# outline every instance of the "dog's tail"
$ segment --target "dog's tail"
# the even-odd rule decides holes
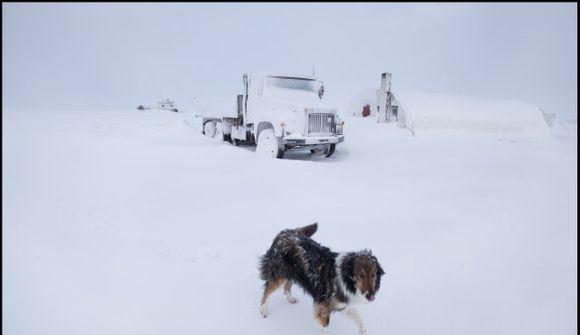
[[[313,224],[298,228],[295,229],[295,231],[308,237],[311,237],[317,230],[318,226],[316,222]]]

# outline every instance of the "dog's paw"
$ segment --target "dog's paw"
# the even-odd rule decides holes
[[[269,315],[269,313],[267,305],[263,304],[265,305],[261,305],[260,311],[261,315],[265,318]]]
[[[365,329],[361,329],[359,333],[361,334],[359,335],[368,335],[368,331]]]
[[[287,297],[287,301],[291,304],[295,304],[298,303],[298,299],[294,297]]]

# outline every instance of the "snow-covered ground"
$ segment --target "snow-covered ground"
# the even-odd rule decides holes
[[[400,128],[346,115],[345,141],[330,159],[313,157],[308,153],[292,153],[284,161],[259,157],[251,146],[235,146],[204,137],[193,127],[192,114],[133,110],[81,112],[50,111],[20,112],[3,110],[3,136],[3,333],[12,335],[141,334],[319,334],[319,328],[313,318],[311,299],[295,289],[300,303],[290,306],[279,292],[270,298],[270,317],[264,320],[259,313],[261,290],[256,261],[281,229],[320,222],[314,238],[337,252],[371,248],[386,272],[376,301],[359,308],[370,334],[529,334],[575,334],[577,330],[577,127],[573,122],[555,130],[555,139],[529,139],[462,130],[426,130],[411,136]],[[356,334],[356,326],[341,313],[331,316],[330,334]]]

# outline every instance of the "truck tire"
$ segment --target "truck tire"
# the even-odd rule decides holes
[[[218,122],[215,123],[215,136],[214,134],[215,139],[221,141],[224,137],[224,133],[222,130],[222,123],[218,121]]]
[[[280,145],[279,140],[275,135],[274,130],[270,128],[262,130],[259,134],[257,144],[256,152],[263,155],[274,158],[283,158],[284,154],[284,148]]]
[[[325,152],[325,157],[329,157],[332,156],[335,150],[336,146],[336,144],[330,144]]]
[[[216,122],[212,121],[209,121],[204,124],[204,134],[209,137],[212,138],[214,138],[216,134]]]
[[[334,153],[336,145],[337,144],[328,144],[321,147],[320,146],[316,146],[311,149],[310,150],[312,154],[323,155],[326,157],[330,157]]]

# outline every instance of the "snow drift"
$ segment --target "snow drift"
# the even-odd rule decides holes
[[[394,91],[394,105],[398,105],[398,123],[400,127],[408,129],[412,132],[427,130],[466,130],[515,137],[538,138],[552,138],[550,124],[553,123],[553,114],[548,114],[532,104],[520,101],[492,99],[455,95],[409,91]],[[359,115],[362,108],[366,103],[371,105],[371,117],[376,117],[376,91],[370,90],[358,94],[346,108],[348,114]]]

